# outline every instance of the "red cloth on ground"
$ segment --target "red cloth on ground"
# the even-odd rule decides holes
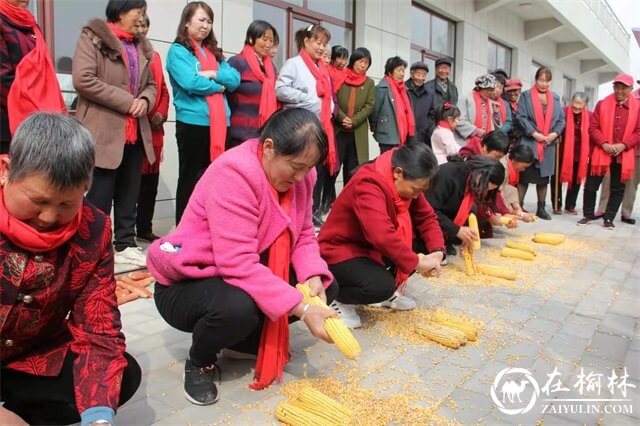
[[[546,114],[543,111],[542,103],[540,99],[540,93],[535,85],[531,89],[531,98],[535,119],[537,129],[546,137],[550,132],[551,126],[551,122],[553,115],[553,94],[549,89],[545,92],[546,96],[547,104]],[[542,163],[544,155],[544,149],[545,145],[544,142],[537,142],[538,163]]]
[[[572,184],[574,161],[575,128],[573,108],[567,107],[565,111],[566,124],[564,137],[563,160],[560,177],[560,182],[566,182],[571,186]],[[590,142],[589,144],[589,112],[585,107],[581,114],[580,141],[580,155],[578,161],[577,185],[583,183],[586,178],[587,172]]]
[[[260,97],[259,112],[259,125],[262,126],[278,108],[275,86],[276,76],[271,57],[267,55],[262,58],[264,66],[265,72],[263,72],[253,47],[247,44],[244,47],[242,52],[246,60],[249,67],[257,80],[262,83],[262,88]]]
[[[385,78],[392,92],[393,97],[395,101],[395,113],[398,130],[400,145],[404,145],[406,143],[408,136],[415,136],[415,120],[412,107],[403,81],[397,82],[387,75]]]

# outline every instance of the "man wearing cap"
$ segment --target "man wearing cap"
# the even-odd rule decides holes
[[[507,104],[510,109],[511,116],[512,120],[512,127],[509,133],[510,140],[514,142],[520,139],[521,135],[520,127],[516,123],[516,115],[518,107],[518,103],[520,96],[522,88],[522,84],[521,80],[517,79],[509,79],[505,87],[505,97]]]
[[[425,84],[429,70],[427,65],[423,62],[415,62],[410,69],[410,77],[405,83],[415,118],[416,130],[414,140],[431,146],[430,140],[427,136],[429,130],[433,123],[429,114],[429,110],[433,102],[433,92],[426,92]]]
[[[433,94],[433,102],[430,107],[429,112],[429,116],[432,123],[427,135],[429,140],[432,133],[435,127],[435,112],[438,107],[446,102],[456,106],[458,102],[458,92],[457,88],[449,78],[453,62],[450,57],[443,57],[435,60],[435,71],[436,75],[434,79],[429,81],[425,85],[426,91]]]
[[[493,109],[491,97],[496,87],[496,78],[491,74],[486,74],[478,77],[475,81],[475,87],[472,93],[459,106],[461,112],[461,116],[458,124],[455,130],[456,140],[462,147],[466,144],[468,139],[474,137],[482,138],[487,133],[495,129],[492,120]]]
[[[611,230],[615,228],[613,222],[624,196],[626,182],[634,178],[636,163],[636,148],[640,140],[640,102],[631,95],[633,84],[633,78],[628,74],[617,75],[613,83],[614,93],[599,101],[594,111],[590,126],[590,136],[593,147],[590,158],[589,175],[585,183],[583,205],[584,216],[577,225],[585,225],[596,219],[595,212],[596,193],[599,189],[605,174],[610,172],[610,194],[604,215],[604,227]]]

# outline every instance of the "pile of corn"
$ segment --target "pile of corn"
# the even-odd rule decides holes
[[[507,267],[481,264],[475,264],[473,257],[473,250],[468,246],[463,246],[461,249],[461,255],[463,259],[465,271],[466,275],[473,277],[479,274],[482,274],[493,277],[497,277],[513,281],[516,279],[516,272]]]
[[[327,333],[331,338],[343,355],[350,359],[356,359],[361,353],[360,345],[351,332],[340,318],[334,317],[332,318],[327,318],[324,323],[325,329]],[[319,296],[311,296],[309,286],[305,284],[298,284],[296,287],[303,295],[304,302],[310,305],[321,306],[325,308],[330,309]]]
[[[153,298],[153,293],[146,288],[155,282],[155,280],[149,272],[136,271],[115,276],[116,284],[116,294],[118,306],[139,298]]]
[[[437,310],[432,316],[429,322],[419,324],[416,331],[421,335],[433,341],[442,345],[453,349],[457,349],[468,341],[472,342],[477,341],[478,335],[478,324],[466,318],[456,315],[452,315],[441,310]]]
[[[280,421],[288,425],[295,426],[312,426],[349,425],[353,424],[354,414],[351,410],[319,391],[309,386],[305,387],[292,399],[278,403],[275,409],[276,418]]]

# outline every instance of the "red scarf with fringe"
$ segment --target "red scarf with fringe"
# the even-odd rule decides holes
[[[333,85],[333,90],[336,94],[345,81],[346,75],[346,68],[340,69],[337,68],[331,64],[327,66],[327,70],[332,81]]]
[[[354,72],[351,68],[346,68],[344,82],[351,86],[358,87],[365,83],[367,78],[366,74],[358,74]]]
[[[404,145],[406,143],[408,136],[415,136],[415,119],[404,81],[397,82],[387,75],[385,78],[391,90],[395,103],[395,113],[398,130],[400,145]]]
[[[138,138],[138,119],[127,113],[125,124],[125,143],[135,144]],[[134,34],[131,34],[115,26],[115,23],[108,22],[107,25],[113,34],[120,40],[124,40],[132,42],[134,38]],[[121,52],[121,56],[124,62],[127,71],[129,71],[129,59],[124,45]],[[129,92],[136,98],[136,93],[134,93],[132,83],[129,86]],[[133,79],[130,75],[130,83],[134,82]]]
[[[571,188],[572,184],[574,161],[575,127],[574,114],[572,108],[568,107],[565,111],[566,124],[564,136],[563,161],[560,177],[560,182],[567,182]],[[581,113],[580,142],[580,153],[578,163],[577,184],[581,184],[586,178],[587,174],[589,150],[590,146],[589,133],[589,111],[585,108]]]
[[[550,133],[551,125],[554,109],[553,95],[550,89],[545,92],[547,102],[546,115],[543,111],[543,106],[540,97],[540,93],[535,85],[531,89],[531,100],[534,112],[534,116],[537,130],[546,137]],[[536,142],[538,158],[538,162],[542,163],[544,155],[545,142]]]
[[[392,155],[399,148],[394,148],[378,156],[374,163],[376,172],[383,177],[388,187],[392,192],[394,198],[393,200],[397,216],[398,224],[397,230],[400,237],[405,243],[408,250],[412,250],[413,242],[413,233],[412,222],[409,210],[412,199],[404,199],[399,196],[395,187],[392,162]],[[395,281],[397,286],[401,286],[405,284],[410,275],[402,272],[396,267],[396,272]]]
[[[600,116],[600,127],[607,143],[613,143],[613,126],[616,104],[615,94],[611,94],[601,101],[599,116]],[[593,151],[591,162],[591,175],[604,176],[609,169],[612,159],[613,158],[600,147],[596,147]],[[639,102],[630,95],[627,100],[629,107],[628,119],[625,127],[622,140],[626,140],[630,137],[634,130],[639,116]],[[622,161],[621,181],[625,182],[633,176],[635,164],[635,149],[627,149],[621,153]]]
[[[338,172],[338,162],[334,130],[332,122],[332,94],[330,77],[325,65],[321,59],[314,62],[306,50],[302,49],[299,54],[305,64],[310,72],[316,80],[316,94],[321,100],[321,108],[320,121],[328,139],[328,154],[325,162],[332,176]]]
[[[278,107],[275,89],[275,82],[277,77],[274,68],[271,57],[267,55],[263,57],[264,73],[262,70],[255,51],[252,46],[246,44],[241,52],[245,58],[250,69],[258,81],[262,84],[258,116],[259,120],[259,126],[263,126],[266,121],[277,111]]]
[[[209,111],[209,119],[210,139],[209,143],[210,149],[210,160],[213,161],[224,152],[226,139],[227,125],[226,109],[223,94],[219,92],[205,96]],[[192,46],[195,54],[200,64],[200,70],[205,71],[210,70],[219,71],[219,65],[213,52],[204,45],[201,48],[205,50],[205,54],[203,54],[200,47],[196,41],[191,39]]]
[[[14,80],[8,93],[7,104],[10,133],[14,134],[20,123],[32,113],[42,111],[65,113],[66,109],[57,78],[44,38],[33,16],[28,10],[12,5],[6,1],[0,0],[0,13],[12,23],[18,26],[29,28],[34,32],[36,44],[34,49],[25,55],[16,66]]]
[[[289,359],[289,324],[287,314],[273,321],[265,316],[260,342],[254,376],[254,383],[249,386],[252,390],[261,390],[266,388],[275,380],[282,381],[283,369]],[[291,234],[287,227],[269,248],[267,265],[274,275],[289,283],[289,279],[291,255]],[[293,196],[293,187],[285,193],[278,193],[274,187],[269,185],[270,194],[277,200],[284,213],[288,216]],[[262,165],[263,153],[261,144],[258,148],[258,157]]]
[[[474,127],[485,130],[485,134],[493,130],[493,126],[491,116],[492,110],[491,105],[491,101],[488,97],[486,100],[483,100],[478,91],[474,91],[473,96],[475,107],[475,116]],[[485,105],[486,121],[486,128],[483,124],[482,117],[482,105],[483,101]]]
[[[164,142],[164,129],[152,129],[152,142],[155,159],[154,163],[150,164],[146,155],[143,157],[142,174],[145,175],[159,173],[160,168],[160,164],[162,161],[162,150]],[[153,107],[150,108],[147,116],[150,121],[157,111],[162,101],[162,88],[165,84],[163,70],[160,56],[158,52],[154,52],[153,58],[149,65],[149,69],[157,87],[157,95]]]

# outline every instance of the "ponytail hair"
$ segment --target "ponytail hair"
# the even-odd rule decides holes
[[[456,118],[460,117],[461,113],[460,109],[455,105],[448,102],[439,105],[436,109],[435,115],[436,123],[440,121],[447,121],[448,118]]]

